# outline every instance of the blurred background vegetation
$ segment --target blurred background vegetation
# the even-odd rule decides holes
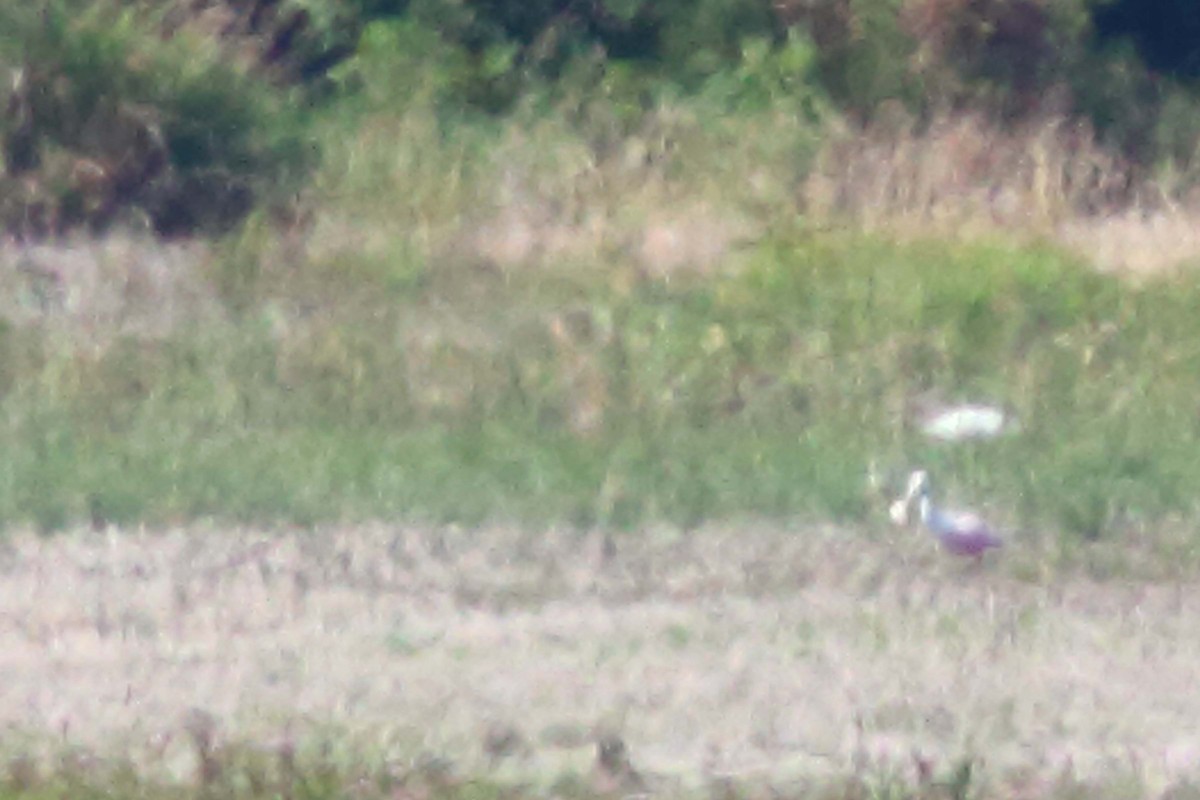
[[[1169,218],[1192,230],[1200,134],[1194,16],[1189,4],[1060,0],[140,0],[0,0],[0,232],[0,518],[51,530],[77,522],[164,522],[195,517],[309,522],[380,517],[472,522],[487,518],[629,527],[660,518],[684,524],[741,515],[876,519],[890,481],[918,462],[936,468],[948,493],[996,503],[1001,520],[1067,543],[1186,526],[1197,519],[1200,359],[1196,280],[1186,268],[1144,282],[1097,272],[1110,250],[1135,267],[1151,252],[1171,270],[1200,254],[1189,238],[1139,222]],[[1022,420],[1021,433],[1000,441],[954,448],[930,446],[913,427],[920,406],[965,398],[1001,404]]]
[[[1031,119],[1063,114],[1095,128],[1100,143],[1126,159],[1131,172],[1171,169],[1190,188],[1196,144],[1194,14],[1181,2],[1134,3],[1109,0],[711,0],[541,0],[537,2],[398,0],[257,0],[253,2],[42,0],[0,3],[0,64],[8,75],[2,129],[5,168],[0,219],[11,232],[43,237],[85,227],[98,232],[118,221],[170,235],[227,231],[255,208],[293,193],[321,158],[312,126],[347,113],[347,104],[398,113],[421,91],[446,115],[510,115],[523,106],[590,102],[630,125],[668,97],[706,95],[722,104],[703,108],[710,118],[790,103],[814,118],[820,104],[862,127],[904,111],[906,124],[921,128],[948,112],[970,109],[1010,127]]]

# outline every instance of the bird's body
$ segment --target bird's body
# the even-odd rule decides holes
[[[981,439],[990,439],[1014,430],[1016,425],[1009,415],[1000,409],[993,406],[970,403],[933,409],[928,412],[920,422],[920,430],[928,437],[950,443]]]
[[[920,498],[920,515],[923,524],[935,537],[946,551],[958,556],[979,557],[990,549],[1001,547],[1004,542],[993,533],[987,523],[977,515],[971,512],[935,508],[926,494]]]
[[[973,512],[939,508],[934,506],[929,496],[929,476],[924,470],[918,470],[911,475],[906,496],[900,501],[903,505],[903,517],[907,519],[907,509],[914,499],[918,500],[918,506],[921,522],[947,552],[959,556],[979,558],[989,550],[1003,546],[1003,540],[997,536],[983,519]],[[893,518],[899,516],[894,506]]]

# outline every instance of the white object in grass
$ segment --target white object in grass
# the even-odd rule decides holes
[[[922,422],[920,427],[922,432],[929,437],[949,442],[994,438],[1012,427],[1011,421],[1002,410],[991,406],[979,404],[964,404],[941,409],[928,415]]]

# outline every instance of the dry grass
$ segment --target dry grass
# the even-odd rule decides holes
[[[1172,191],[1140,174],[1126,161],[1099,144],[1087,123],[1063,116],[1038,116],[1014,127],[1004,128],[981,114],[961,112],[941,115],[921,129],[900,109],[892,109],[866,130],[845,130],[831,137],[802,191],[808,209],[819,216],[849,219],[868,228],[905,236],[939,235],[969,239],[999,235],[1054,241],[1105,271],[1142,276],[1167,272],[1200,261],[1200,241],[1195,234],[1199,212],[1194,203],[1172,203]]]
[[[68,342],[76,349],[98,356],[116,339],[158,340],[217,318],[221,315],[216,295],[203,279],[203,265],[208,258],[204,245],[174,245],[128,236],[114,236],[103,239],[85,239],[54,245],[0,247],[0,318],[18,327],[38,330],[50,341]]]
[[[1132,196],[1132,169],[1097,145],[1086,123],[1063,117],[1037,118],[1012,129],[1005,129],[984,115],[961,112],[941,115],[919,128],[900,109],[892,109],[865,131],[847,131],[833,137],[807,188],[809,202],[815,209],[850,214],[872,227],[888,222],[944,226],[952,232],[967,224],[1036,229],[1081,214],[1096,214],[1125,205]]]
[[[1166,274],[1178,269],[1191,269],[1200,264],[1200,220],[1195,209],[1177,207],[1158,210],[1130,210],[1119,214],[1097,218],[1082,217],[1064,222],[1057,231],[1056,238],[1068,248],[1086,256],[1090,263],[1103,271],[1132,276],[1152,276]]]
[[[308,534],[194,529],[154,533],[82,533],[50,539],[19,535],[4,546],[0,615],[4,641],[0,723],[56,748],[59,740],[101,753],[129,754],[151,771],[193,775],[196,754],[180,727],[199,709],[215,717],[220,739],[303,737],[329,723],[372,746],[407,758],[422,752],[448,756],[460,770],[541,780],[590,766],[598,732],[618,730],[639,770],[666,785],[725,777],[750,780],[893,773],[911,777],[916,755],[942,773],[963,757],[978,758],[986,785],[1048,786],[1063,773],[1082,779],[1133,775],[1149,791],[1200,769],[1195,666],[1200,655],[1200,612],[1194,585],[1097,581],[1066,573],[1032,583],[1015,578],[1042,557],[1016,547],[980,570],[946,561],[920,538],[835,529],[787,529],[748,524],[713,527],[688,537],[666,528],[616,540],[561,531],[422,529],[381,525]]]

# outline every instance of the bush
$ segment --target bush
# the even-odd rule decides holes
[[[217,0],[201,3],[184,0],[142,0],[145,19],[171,37],[183,32],[196,32],[220,41],[229,56],[282,84],[322,85],[330,70],[354,54],[363,28],[370,19],[398,13],[408,5],[401,0],[234,0]]]
[[[301,117],[288,107],[288,96],[227,61],[212,41],[187,34],[164,41],[139,12],[114,3],[83,0],[42,0],[32,3],[0,3],[0,67],[12,76],[0,125],[5,171],[0,177],[0,225],[14,235],[38,237],[62,233],[83,226],[99,232],[118,220],[137,223],[161,234],[224,230],[242,217],[257,200],[279,196],[304,167],[308,156],[297,133]]]
[[[416,0],[407,6],[408,16],[419,25],[439,32],[443,41],[463,51],[465,69],[460,73],[459,96],[471,104],[494,112],[509,109],[530,79],[556,79],[568,73],[581,56],[599,55],[605,60],[634,63],[647,72],[693,87],[701,80],[738,62],[745,38],[782,39],[783,30],[769,3],[757,0],[631,0],[602,3],[566,3],[555,0],[469,0],[453,5],[435,0]]]

